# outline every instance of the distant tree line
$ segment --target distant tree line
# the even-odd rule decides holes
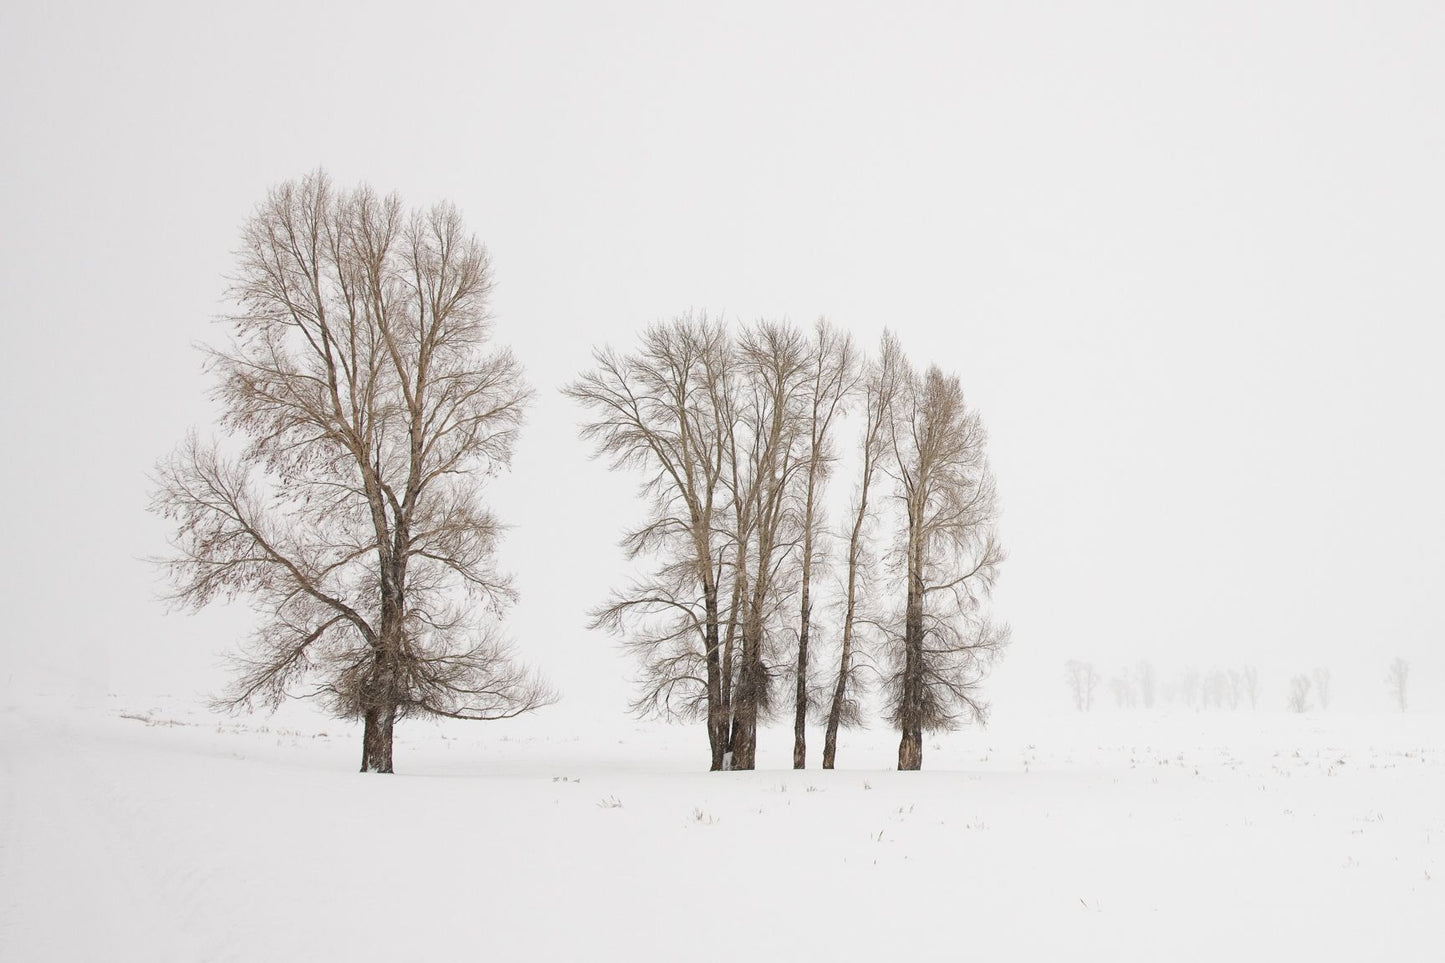
[[[1254,666],[1246,665],[1236,668],[1215,668],[1203,673],[1193,667],[1183,668],[1163,690],[1164,701],[1181,703],[1186,709],[1223,709],[1258,708],[1261,692],[1259,673]],[[1156,699],[1156,672],[1151,662],[1142,661],[1133,666],[1122,668],[1108,679],[1107,686],[1117,708],[1154,708]],[[1309,672],[1296,674],[1290,678],[1285,705],[1291,711],[1299,713],[1311,711],[1317,703],[1320,710],[1329,710],[1332,701],[1331,672],[1327,667],[1317,667]],[[1092,662],[1072,659],[1065,663],[1064,679],[1074,708],[1083,713],[1094,707],[1094,693],[1102,679]],[[1385,680],[1392,702],[1403,712],[1407,706],[1406,690],[1409,674],[1409,662],[1397,657],[1389,667]]]

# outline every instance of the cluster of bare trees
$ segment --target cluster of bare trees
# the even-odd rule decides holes
[[[1185,670],[1178,690],[1186,708],[1239,710],[1247,702],[1250,709],[1257,709],[1260,692],[1259,671],[1253,666],[1245,666],[1238,668],[1214,668],[1203,674],[1192,668]]]
[[[1312,707],[1310,696],[1312,685],[1311,677],[1307,674],[1297,674],[1291,678],[1286,705],[1291,712],[1302,713],[1309,711]]]
[[[1260,692],[1259,673],[1252,665],[1236,668],[1214,669],[1205,674],[1192,667],[1183,669],[1175,679],[1162,687],[1163,700],[1171,703],[1177,700],[1190,709],[1240,709],[1247,702],[1250,709],[1257,708]],[[1161,691],[1155,667],[1147,660],[1134,665],[1123,667],[1109,678],[1107,686],[1117,708],[1155,708]],[[1065,665],[1065,679],[1075,710],[1090,711],[1094,703],[1094,691],[1102,680],[1093,663],[1071,659]]]
[[[704,721],[713,769],[754,769],[759,722],[784,711],[778,680],[791,677],[794,767],[806,764],[806,726],[816,689],[823,693],[825,769],[836,761],[838,730],[860,718],[866,669],[876,670],[890,721],[900,729],[899,769],[921,768],[923,733],[984,714],[977,688],[1008,632],[987,618],[987,601],[1003,555],[995,536],[996,498],[981,419],[965,402],[958,378],[910,365],[895,338],[885,335],[874,358],[864,358],[849,336],[822,321],[806,332],[786,323],[760,322],[736,328],[704,317],[685,316],[647,328],[633,351],[597,350],[594,365],[565,389],[587,412],[581,433],[614,468],[640,471],[648,515],[621,543],[638,574],[595,613],[595,624],[615,633],[641,666],[635,710]],[[852,504],[838,531],[826,516],[824,489],[837,469],[845,424],[857,451]],[[813,684],[824,594],[839,615],[827,635],[837,646],[821,687]],[[843,546],[836,583],[819,583],[836,542]]]
[[[1205,672],[1187,666],[1162,688],[1163,700],[1170,703],[1177,701],[1187,708],[1196,710],[1258,708],[1261,691],[1260,679],[1257,667],[1247,665],[1236,668],[1215,668]],[[1131,667],[1122,668],[1108,679],[1107,686],[1117,708],[1152,708],[1155,704],[1156,674],[1152,663],[1142,661]],[[1332,702],[1332,672],[1326,667],[1316,667],[1310,671],[1294,675],[1290,678],[1285,705],[1291,712],[1304,713],[1314,709],[1329,710]],[[1093,709],[1095,691],[1103,679],[1092,663],[1075,659],[1065,663],[1065,680],[1072,703],[1079,712]],[[1410,671],[1409,661],[1397,657],[1389,666],[1384,680],[1392,702],[1403,712],[1407,707],[1407,687]]]
[[[1093,664],[1077,660],[1069,660],[1065,665],[1065,678],[1076,710],[1082,712],[1090,711],[1093,707],[1093,695],[1099,681],[1099,676]]]
[[[492,284],[487,254],[449,204],[415,212],[364,187],[341,192],[320,172],[272,190],[244,226],[231,291],[230,342],[208,354],[230,444],[226,449],[191,437],[158,468],[152,508],[175,524],[174,553],[164,559],[179,604],[198,608],[217,598],[249,597],[261,621],[239,656],[229,705],[274,704],[288,695],[320,696],[340,715],[364,721],[362,771],[392,772],[394,723],[412,713],[480,720],[513,716],[551,700],[547,686],[512,662],[497,625],[514,592],[494,563],[501,526],[479,499],[485,478],[508,466],[530,392],[515,357],[492,344],[487,304]]]
[[[1183,669],[1166,691],[1166,701],[1180,701],[1186,708],[1200,710],[1214,709],[1234,711],[1246,707],[1257,710],[1261,691],[1260,677],[1256,666],[1246,665],[1241,667],[1213,668],[1205,673],[1191,666]]]
[[[1311,694],[1318,699],[1320,709],[1326,711],[1330,708],[1331,690],[1331,674],[1329,668],[1317,667],[1309,673],[1297,674],[1291,678],[1286,705],[1291,712],[1301,713],[1312,710]]]
[[[1322,711],[1328,711],[1331,704],[1331,674],[1329,668],[1317,667],[1309,673],[1302,673],[1292,677],[1286,704],[1290,711],[1301,713],[1313,710],[1312,696]],[[1384,680],[1392,703],[1402,712],[1408,707],[1407,687],[1410,671],[1410,663],[1398,656],[1389,664]]]
[[[1109,688],[1117,707],[1152,709],[1156,702],[1156,678],[1153,663],[1142,661],[1135,666],[1123,668],[1109,679]]]
[[[1286,704],[1290,711],[1302,713],[1315,708],[1310,696],[1317,700],[1321,710],[1329,710],[1331,702],[1331,672],[1326,668],[1316,668],[1311,672],[1298,674],[1292,677]],[[1410,663],[1402,657],[1396,657],[1388,667],[1384,680],[1391,701],[1402,713],[1408,707],[1407,688],[1410,672]]]

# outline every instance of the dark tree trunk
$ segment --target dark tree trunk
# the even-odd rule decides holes
[[[845,641],[845,648],[842,660],[842,667],[836,682],[831,706],[826,726],[823,752],[822,767],[828,770],[833,769],[835,764],[838,732],[841,724],[842,709],[846,696],[848,661],[847,641]]]
[[[756,768],[756,714],[750,711],[750,703],[741,700],[736,708],[732,726],[731,770],[752,770]]]
[[[826,727],[822,765],[824,769],[833,769],[836,761],[837,739],[847,695],[847,689],[851,668],[851,656],[856,612],[857,578],[863,539],[863,528],[867,515],[869,489],[871,478],[871,436],[865,443],[865,463],[859,503],[850,535],[846,603],[839,667]]]
[[[798,644],[798,654],[796,670],[797,678],[795,698],[793,769],[804,769],[806,765],[806,730],[807,684],[810,607],[808,577],[805,573],[802,591],[802,616]]]
[[[726,766],[726,757],[729,733],[726,708],[720,704],[715,704],[709,707],[708,730],[710,753],[710,771],[722,771]]]
[[[853,630],[853,604],[854,574],[850,570],[848,610],[846,614],[839,667],[826,726],[822,766],[829,771],[835,767],[838,734],[847,697],[847,685],[850,677]]]
[[[730,768],[734,770],[753,770],[756,765],[756,744],[757,710],[751,685],[740,680],[735,696],[730,742],[731,762]],[[744,678],[750,674],[750,666],[744,666]]]
[[[393,773],[393,733],[396,713],[394,708],[368,708],[364,715],[363,750],[361,772]]]
[[[922,735],[920,730],[916,728],[905,728],[900,741],[898,757],[898,771],[905,771],[921,770],[922,765]]]
[[[817,473],[816,414],[813,440],[814,454],[809,466],[803,528],[803,553],[801,578],[800,620],[796,674],[793,769],[806,768],[806,740],[807,680],[811,614],[811,577],[813,554],[813,535]]]
[[[731,768],[735,770],[753,770],[756,766],[756,735],[761,687],[763,683],[760,644],[760,629],[750,629],[746,624],[742,634],[741,671],[733,693],[732,714],[732,728],[730,742]]]
[[[734,576],[728,613],[725,623],[720,620],[722,640],[721,681],[721,697],[716,725],[718,726],[719,768],[727,770],[733,768],[731,756],[732,751],[734,715],[739,686],[738,673],[734,671],[736,641],[741,628],[739,618],[743,586],[741,576]],[[744,558],[740,551],[738,560],[740,567]]]
[[[911,554],[904,637],[905,659],[901,683],[899,720],[901,733],[897,766],[900,771],[922,769],[922,728],[924,708],[923,605],[923,588],[921,572],[922,556],[921,549],[915,541]]]
[[[707,728],[710,752],[710,771],[720,771],[724,766],[727,743],[727,711],[725,703],[721,654],[719,648],[718,605],[716,585],[706,585],[705,590],[706,624],[705,629],[707,688]]]
[[[396,568],[383,566],[381,629],[379,644],[373,653],[370,677],[363,687],[362,700],[364,722],[362,772],[393,773],[393,732],[397,714],[399,669],[398,656],[400,649],[403,577]]]

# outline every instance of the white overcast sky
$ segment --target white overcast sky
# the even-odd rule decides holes
[[[1445,463],[1441,427],[1445,403],[1445,4],[1429,3],[809,4],[64,4],[11,0],[0,7],[0,321],[3,325],[3,666],[6,690],[202,694],[220,686],[217,657],[246,625],[242,614],[165,615],[143,556],[164,550],[165,527],[144,513],[149,466],[211,412],[194,342],[212,339],[238,226],[270,185],[323,165],[344,185],[363,180],[417,204],[451,198],[493,253],[499,337],[515,347],[539,393],[512,477],[492,490],[497,509],[516,526],[505,549],[523,594],[511,632],[568,696],[557,712],[620,713],[630,665],[582,623],[622,570],[614,538],[636,511],[630,481],[610,478],[576,439],[577,411],[556,393],[600,342],[626,345],[642,325],[695,307],[743,319],[829,317],[869,342],[890,325],[916,359],[957,371],[990,429],[1010,557],[996,601],[1016,640],[994,682],[998,710],[1062,700],[1061,663],[1074,654],[1110,666],[1146,656],[1166,667],[1259,662],[1274,705],[1290,671],[1331,664],[1341,703],[1383,707],[1383,666],[1398,653],[1413,659],[1421,686],[1445,675]]]

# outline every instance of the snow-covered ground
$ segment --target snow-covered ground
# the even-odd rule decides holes
[[[0,713],[0,960],[746,960],[797,959],[1278,960],[1440,960],[1445,953],[1445,720],[1431,714],[1075,713],[930,739],[923,773],[889,772],[894,739],[881,730],[849,734],[836,772],[788,770],[790,734],[766,732],[760,772],[707,774],[700,729],[626,722],[574,730],[564,715],[479,726],[409,722],[399,733],[397,777],[360,776],[356,730],[298,710],[275,717],[221,718],[185,704],[127,704],[114,698],[103,708],[12,707]]]

